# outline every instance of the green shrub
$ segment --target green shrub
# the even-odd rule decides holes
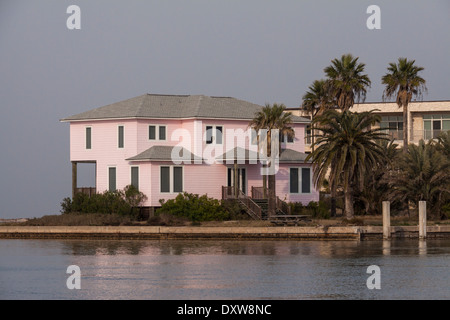
[[[228,218],[231,220],[250,220],[252,219],[249,215],[245,209],[239,202],[233,200],[227,199],[229,200],[222,200],[221,203],[224,209],[228,214]]]
[[[450,203],[446,203],[446,204],[442,206],[441,211],[441,219],[444,220],[449,218],[450,216]]]
[[[130,215],[137,214],[132,210],[141,205],[147,198],[143,193],[138,191],[134,186],[128,186],[123,189],[125,190],[110,191],[94,194],[90,196],[82,193],[77,193],[72,200],[69,198],[64,198],[61,204],[61,211],[63,214],[74,213],[98,213],[107,214]]]
[[[207,195],[200,196],[197,194],[193,194],[185,192],[177,195],[175,199],[165,201],[160,199],[161,207],[156,212],[157,215],[164,213],[180,217],[185,217],[192,221],[201,221],[224,220],[229,219],[229,214],[222,205],[220,201],[216,199],[207,197]]]
[[[305,208],[301,202],[292,202],[288,203],[288,204],[290,208],[290,211],[292,215],[301,215],[306,214],[305,212]]]
[[[312,201],[308,204],[306,208],[310,213],[313,218],[329,219],[330,217],[330,208],[326,201],[319,200],[319,202],[316,202]]]

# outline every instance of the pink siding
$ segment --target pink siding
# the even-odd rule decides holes
[[[281,164],[278,172],[276,176],[276,191],[279,198],[286,201],[291,202],[302,202],[305,206],[311,201],[319,201],[319,191],[314,188],[312,177],[312,170],[311,173],[311,193],[303,193],[291,194],[289,189],[290,187],[290,175],[289,168],[295,167],[299,168],[304,167],[309,167],[309,165],[285,164]]]
[[[183,185],[186,192],[203,195],[206,194],[210,197],[221,199],[222,186],[226,184],[226,167],[221,165],[213,165],[209,166],[205,165],[198,165],[192,164],[183,166]],[[162,162],[152,162],[151,169],[152,182],[149,200],[151,206],[159,206],[159,199],[172,199],[176,197],[178,193],[160,193],[160,166],[170,166],[170,163]]]
[[[159,119],[155,120],[129,119],[131,120],[110,120],[74,122],[70,123],[70,161],[91,161],[97,163],[97,191],[101,192],[108,189],[108,167],[116,167],[116,189],[122,189],[131,182],[131,166],[139,166],[139,189],[147,195],[148,201],[143,205],[150,206],[158,206],[160,198],[169,199],[174,198],[176,194],[160,194],[160,165],[173,165],[168,162],[131,162],[124,160],[138,154],[155,145],[173,146],[182,145],[197,155],[206,158],[214,158],[237,146],[251,149],[247,121],[231,120],[214,120],[198,119],[176,120],[171,119],[163,120]],[[202,194],[221,199],[221,187],[227,184],[227,164],[198,164],[184,165],[183,174],[184,190],[191,193]],[[277,196],[288,201],[301,201],[305,204],[312,200],[318,201],[318,192],[314,190],[311,194],[289,194],[289,166],[281,164],[277,179]],[[205,139],[205,130],[207,125],[218,125],[223,126],[223,145],[207,145]],[[260,174],[260,165],[249,165],[242,165],[247,168],[247,192],[251,195],[251,186],[262,187],[262,178]],[[304,124],[294,124],[296,136],[294,144],[285,144],[287,148],[302,152],[304,151]],[[148,125],[166,125],[166,141],[149,140],[148,133]],[[88,126],[92,128],[92,150],[85,149],[85,130]],[[124,149],[118,149],[118,125],[124,125]],[[177,133],[176,129],[184,129],[180,137],[173,140],[172,136]],[[233,130],[238,134],[227,139],[228,130]],[[196,128],[201,129],[196,133]]]

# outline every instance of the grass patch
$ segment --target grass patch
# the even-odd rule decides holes
[[[83,214],[71,213],[73,214],[52,215],[48,215],[38,218],[32,218],[25,222],[18,223],[14,223],[13,225],[22,226],[123,226],[142,225],[138,222],[132,220],[130,216],[126,216],[115,214],[102,214],[98,213],[88,214]]]

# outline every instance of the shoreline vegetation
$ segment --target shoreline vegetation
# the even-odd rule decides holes
[[[129,216],[124,216],[116,214],[101,214],[97,213],[89,214],[74,214],[48,215],[37,218],[0,219],[0,226],[22,226],[26,227],[33,226],[113,226],[117,227],[124,226],[165,226],[188,227],[245,227],[249,228],[258,227],[277,227],[269,221],[261,220],[236,220],[214,221],[191,221],[188,219],[167,214],[162,214],[157,217],[152,217],[145,221],[138,221]],[[299,227],[328,227],[351,226],[382,226],[382,215],[375,216],[359,216],[351,220],[339,217],[324,219],[317,219],[313,218],[306,221],[297,222]],[[395,216],[391,217],[391,226],[418,226],[418,215],[412,214],[410,217],[406,216]],[[437,225],[450,226],[450,220],[428,220],[428,226],[433,226]]]

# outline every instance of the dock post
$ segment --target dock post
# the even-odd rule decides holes
[[[390,216],[390,202],[388,201],[383,201],[382,204],[383,225],[383,239],[386,240],[390,240],[391,238]]]
[[[427,229],[426,231],[427,226],[426,201],[419,201],[419,239],[426,239],[427,233]]]

